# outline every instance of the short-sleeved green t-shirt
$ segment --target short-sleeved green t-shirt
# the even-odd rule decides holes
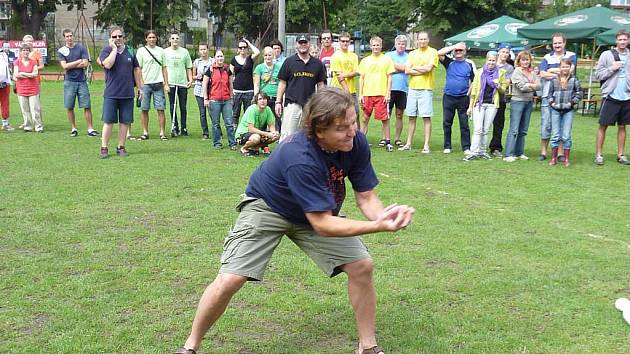
[[[260,79],[259,84],[260,90],[265,93],[271,97],[277,97],[278,82],[279,83],[278,77],[278,73],[282,64],[274,63],[271,69],[267,67],[264,63],[260,63],[262,64],[257,65],[254,71],[254,74],[259,76]]]
[[[192,69],[192,61],[188,51],[180,46],[175,50],[169,47],[169,48],[164,49],[165,65],[167,67],[168,81],[169,85],[174,86],[179,86],[183,87],[187,86],[188,80],[186,72],[187,69]]]
[[[164,50],[160,47],[149,48],[145,46],[140,48],[136,51],[136,57],[142,72],[142,77],[145,84],[161,83],[164,82],[162,68],[165,64],[164,55]],[[155,59],[157,59],[162,65],[158,64]]]
[[[252,105],[248,107],[240,121],[237,129],[235,134],[237,137],[245,133],[250,132],[248,128],[249,124],[253,124],[255,128],[262,130],[266,126],[270,126],[275,125],[275,117],[272,112],[270,107],[265,107],[265,109],[261,112],[256,104],[252,104]]]

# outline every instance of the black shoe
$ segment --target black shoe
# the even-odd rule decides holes
[[[188,136],[188,132],[186,128],[183,128],[181,131],[181,135],[184,136]]]

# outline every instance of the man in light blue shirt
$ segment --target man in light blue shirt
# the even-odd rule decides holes
[[[392,81],[389,105],[390,113],[395,106],[396,108],[395,139],[394,144],[399,147],[404,145],[400,138],[403,127],[403,116],[406,106],[408,87],[408,78],[405,72],[405,66],[407,61],[408,55],[406,51],[407,41],[407,37],[404,35],[398,35],[395,39],[395,50],[385,53],[394,61],[395,72],[392,76]]]

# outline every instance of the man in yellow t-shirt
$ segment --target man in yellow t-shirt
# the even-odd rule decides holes
[[[373,111],[376,119],[382,122],[382,138],[378,145],[386,148],[388,152],[394,151],[390,141],[389,115],[388,106],[390,98],[392,75],[395,71],[394,64],[390,57],[382,54],[382,38],[375,36],[370,39],[370,43],[372,54],[362,60],[359,66],[360,79],[359,82],[359,95],[363,110],[364,115],[363,119],[362,132],[367,135],[368,123]]]
[[[418,48],[410,53],[406,67],[405,73],[409,76],[409,91],[407,100],[406,111],[409,119],[407,143],[398,150],[410,150],[412,144],[416,126],[416,117],[422,117],[424,122],[424,145],[421,153],[430,154],[431,119],[433,112],[433,92],[434,82],[433,71],[437,67],[439,62],[437,50],[429,46],[429,36],[427,32],[419,32],[417,42]]]
[[[359,75],[358,70],[358,56],[349,50],[350,41],[351,39],[350,34],[346,32],[342,32],[339,36],[340,50],[335,52],[331,59],[331,67],[332,77],[331,86],[342,88],[352,94],[355,101],[355,109],[358,115],[359,111],[359,107],[356,101],[356,86],[355,77]]]

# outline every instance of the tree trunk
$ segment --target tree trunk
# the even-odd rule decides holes
[[[15,27],[16,25],[14,36],[17,39],[26,34],[30,34],[37,39],[41,30],[43,22],[48,12],[42,9],[37,0],[26,1],[24,2],[19,2],[16,0],[12,0],[11,3],[15,17],[21,21],[14,21]],[[31,14],[29,17],[29,8]]]

